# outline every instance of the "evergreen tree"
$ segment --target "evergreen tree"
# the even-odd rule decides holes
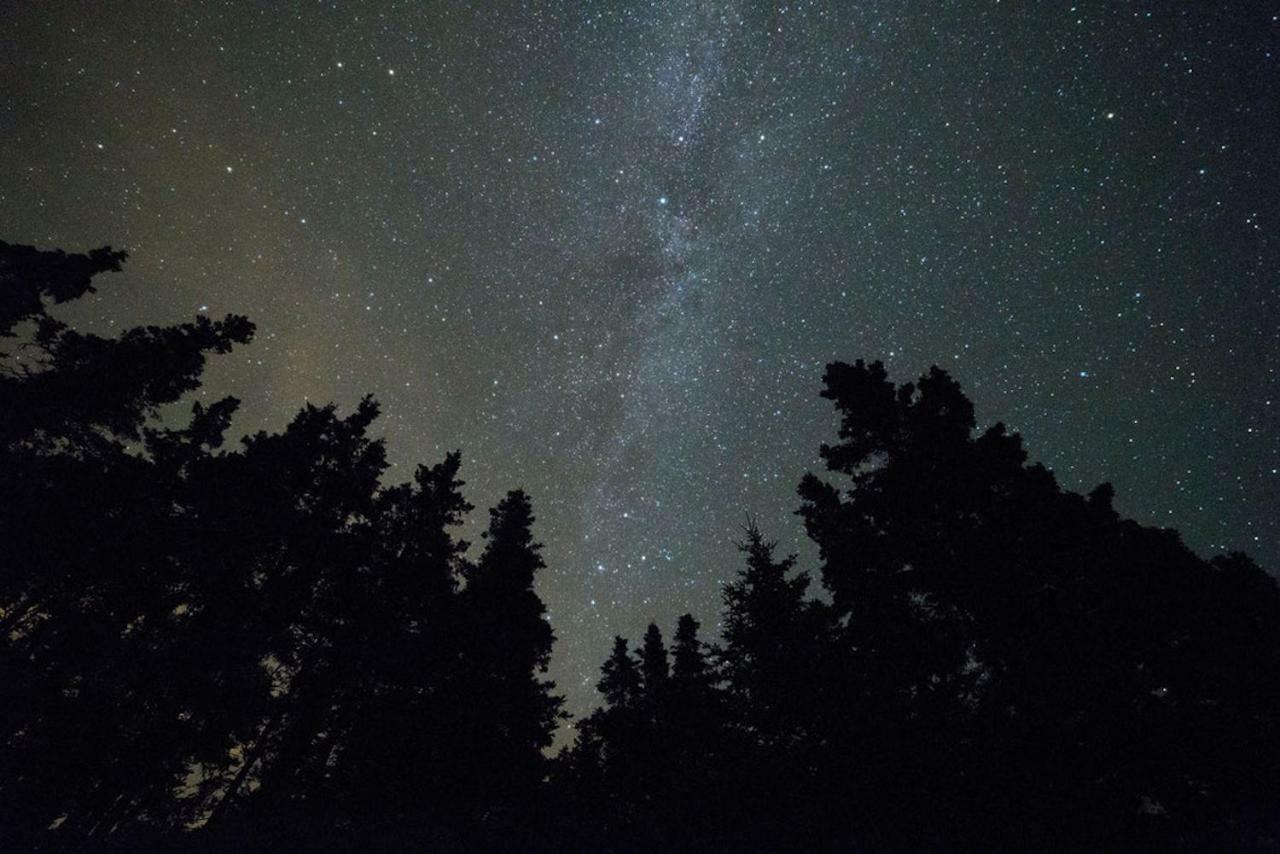
[[[916,384],[893,387],[880,364],[829,365],[824,394],[841,412],[840,443],[820,449],[830,471],[848,479],[844,491],[809,474],[801,484],[802,517],[821,554],[841,655],[829,671],[854,711],[836,754],[858,769],[868,804],[895,829],[899,845],[1064,843],[1074,847],[1199,846],[1249,833],[1257,803],[1277,803],[1277,773],[1256,763],[1257,749],[1275,742],[1257,725],[1260,695],[1274,697],[1275,667],[1267,663],[1246,676],[1221,630],[1249,641],[1253,664],[1278,660],[1276,584],[1245,560],[1201,561],[1172,534],[1118,518],[1106,484],[1086,497],[1063,491],[1045,468],[1028,464],[1019,438],[997,424],[975,437],[973,407],[952,379],[936,367]],[[928,809],[935,817],[928,828],[912,825],[911,818]],[[1241,615],[1258,607],[1273,615],[1244,622]],[[1247,609],[1241,594],[1246,587],[1258,593]]]
[[[669,831],[665,837],[669,848],[683,843],[698,849],[758,845],[765,840],[741,835],[753,825],[741,812],[748,800],[742,786],[752,777],[748,769],[753,757],[748,744],[729,724],[725,700],[705,645],[698,637],[699,623],[690,613],[679,617],[672,645],[673,666],[664,708],[663,744],[672,770],[667,776],[663,812]]]
[[[344,644],[355,662],[349,673],[350,686],[327,771],[334,793],[326,817],[339,831],[370,844],[455,844],[470,814],[464,811],[457,785],[473,757],[465,754],[471,745],[437,737],[440,732],[461,733],[468,714],[459,704],[462,693],[460,656],[465,646],[455,579],[463,564],[466,544],[450,534],[472,507],[461,495],[460,455],[455,452],[433,467],[419,466],[411,483],[385,488],[376,495],[374,516],[367,531],[368,545],[344,605],[345,619],[354,629]]]
[[[656,624],[650,623],[644,635],[641,656],[641,671],[645,695],[653,702],[660,701],[665,691],[670,674],[668,656],[660,630]]]
[[[640,666],[629,650],[627,639],[616,635],[610,656],[602,666],[602,677],[598,684],[598,688],[604,699],[607,709],[626,709],[635,705],[640,695],[642,680]]]
[[[542,752],[550,744],[562,702],[543,675],[548,667],[554,639],[544,605],[534,589],[536,575],[545,565],[532,533],[534,518],[528,495],[515,489],[491,510],[485,548],[476,566],[467,572],[466,602],[470,648],[463,653],[474,682],[473,716],[477,741],[472,762],[479,775],[476,805],[485,805],[495,816],[490,822],[497,830],[504,821],[526,822],[548,768]]]
[[[513,490],[494,509],[475,562],[455,531],[468,514],[457,452],[403,484],[384,485],[386,450],[369,434],[379,410],[368,397],[344,417],[333,407],[306,406],[280,434],[258,433],[224,450],[237,400],[193,405],[188,422],[160,421],[160,410],[197,387],[206,356],[248,341],[254,327],[241,317],[131,330],[112,340],[74,332],[48,311],[93,291],[98,274],[119,269],[125,255],[106,248],[78,256],[0,243],[0,719],[0,848],[148,850],[196,841],[214,849],[579,848],[588,850],[773,849],[1259,849],[1279,837],[1280,585],[1243,554],[1200,560],[1172,532],[1143,527],[1118,515],[1106,483],[1084,497],[1064,490],[999,423],[977,434],[973,407],[953,379],[936,367],[914,384],[893,385],[881,364],[829,365],[824,393],[842,416],[838,442],[820,449],[834,483],[810,474],[800,483],[801,518],[819,550],[824,600],[808,599],[808,578],[750,523],[741,571],[724,589],[723,647],[710,650],[691,614],[679,618],[669,651],[653,622],[636,653],[618,636],[597,684],[604,700],[554,764],[545,757],[562,705],[546,675],[554,637],[535,584],[544,566],[528,495]]]
[[[331,828],[342,812],[334,807],[342,794],[333,773],[356,704],[370,688],[363,658],[369,622],[382,616],[370,603],[368,562],[379,477],[386,467],[383,445],[366,434],[377,414],[376,403],[366,398],[350,416],[339,418],[334,407],[305,407],[280,435],[260,433],[245,440],[243,452],[226,459],[227,479],[219,490],[246,497],[223,523],[243,530],[249,518],[263,520],[260,529],[244,531],[247,549],[229,569],[235,586],[226,593],[244,604],[246,587],[254,617],[258,660],[270,670],[269,694],[250,700],[266,706],[254,737],[224,763],[221,775],[227,782],[212,806],[209,827],[225,832],[229,822],[264,834],[286,828],[319,832]],[[211,515],[228,510],[219,504],[207,508]]]
[[[184,778],[189,757],[200,752],[205,721],[196,702],[203,676],[175,672],[173,610],[184,605],[187,564],[168,547],[177,533],[176,485],[162,459],[148,457],[143,427],[148,418],[197,384],[207,352],[226,352],[251,338],[254,327],[242,318],[133,329],[114,339],[76,333],[48,314],[49,304],[65,303],[95,291],[95,276],[120,269],[126,254],[103,248],[82,256],[0,243],[0,506],[0,678],[7,690],[0,718],[0,847],[21,847],[53,823],[64,836],[97,837],[165,824],[172,818],[172,792]],[[196,411],[189,432],[172,446],[216,447],[235,402],[229,400]]]
[[[603,698],[604,704],[576,726],[576,739],[559,759],[553,781],[556,801],[564,805],[568,812],[561,826],[561,835],[574,842],[566,847],[588,850],[632,846],[636,838],[639,809],[643,692],[641,667],[624,637],[616,636],[609,656],[603,664],[597,688]]]
[[[767,541],[753,522],[746,529],[747,539],[738,546],[746,556],[746,566],[724,590],[724,648],[721,655],[726,678],[743,714],[743,723],[762,744],[783,749],[802,734],[801,708],[807,704],[805,694],[814,687],[809,682],[808,666],[814,647],[813,623],[805,594],[810,581],[806,572],[792,574],[796,560],[794,554],[777,561],[774,557],[775,542]]]
[[[709,669],[704,647],[698,636],[700,625],[691,614],[683,614],[678,621],[672,651],[673,666],[672,676],[677,685],[694,686],[702,684],[708,677]]]
[[[195,824],[209,844],[230,847],[353,845],[357,838],[451,846],[495,840],[490,829],[534,809],[559,702],[543,679],[553,638],[532,581],[541,565],[527,497],[514,492],[494,511],[485,552],[474,568],[450,531],[471,508],[459,493],[458,454],[416,473],[414,483],[382,488],[383,444],[367,435],[378,409],[368,398],[348,417],[330,407],[305,407],[281,434],[258,433],[233,452],[220,452],[237,401],[195,404],[188,425],[156,424],[159,408],[197,387],[206,352],[224,352],[253,333],[242,317],[131,331],[111,340],[77,334],[46,314],[46,305],[92,292],[94,274],[118,268],[124,255],[105,250],[77,257],[0,244],[0,334],[16,343],[0,353],[0,489],[0,536],[6,558],[0,578],[0,674],[7,691],[0,713],[0,846],[31,848],[50,827],[59,846],[146,846]],[[464,604],[456,580],[468,579]]]
[[[208,353],[226,353],[251,339],[255,328],[246,318],[230,315],[218,322],[199,315],[193,322],[167,327],[135,327],[112,339],[78,333],[48,314],[45,299],[61,304],[95,291],[93,278],[103,272],[119,270],[127,255],[104,247],[85,255],[50,252],[0,242],[0,338],[13,341],[0,355],[0,448],[81,456],[119,451],[119,441],[138,441],[144,422],[197,386]]]
[[[14,245],[0,240],[0,337],[13,337],[15,327],[26,322],[40,322],[48,319],[46,300],[59,305],[97,291],[92,279],[104,272],[119,271],[128,254],[105,245],[86,254],[67,254],[60,250],[40,250],[30,246]]]

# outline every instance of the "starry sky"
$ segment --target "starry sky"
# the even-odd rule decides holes
[[[211,363],[204,394],[243,398],[237,433],[281,428],[305,400],[351,406],[368,391],[381,401],[393,481],[462,447],[476,541],[489,504],[516,485],[531,491],[548,567],[539,585],[559,637],[552,672],[575,714],[588,710],[610,639],[693,610],[714,633],[721,585],[740,565],[733,543],[748,515],[813,568],[793,489],[837,424],[818,392],[826,361],[882,358],[898,382],[941,364],[964,384],[984,425],[1004,419],[1070,489],[1113,481],[1119,510],[1147,523],[1177,527],[1200,553],[1243,548],[1274,572],[1280,565],[1280,237],[1280,7],[1272,3],[1008,2],[699,2],[435,3],[0,2],[0,239],[77,251],[108,243],[132,252],[126,271],[61,316],[97,332],[237,312],[259,324],[256,343]]]

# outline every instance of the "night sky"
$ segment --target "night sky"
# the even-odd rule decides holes
[[[1280,565],[1280,236],[1280,25],[1275,4],[958,2],[724,3],[185,3],[7,2],[0,6],[0,239],[77,251],[109,243],[133,253],[125,271],[62,316],[96,331],[236,312],[258,323],[256,343],[212,362],[204,394],[244,399],[236,433],[281,428],[304,401],[338,403],[346,412],[368,391],[381,401],[393,481],[462,447],[476,541],[490,503],[516,485],[531,491],[548,567],[539,585],[559,637],[553,673],[575,714],[595,705],[594,681],[615,632],[637,638],[651,619],[668,631],[690,609],[714,632],[721,586],[741,563],[733,545],[748,514],[814,569],[795,510],[795,486],[837,424],[819,390],[826,361],[883,358],[896,381],[912,380],[935,362],[954,374],[973,398],[982,424],[1004,419],[1070,489],[1113,481],[1119,510],[1145,522],[1176,527],[1200,553],[1243,548],[1274,572]]]

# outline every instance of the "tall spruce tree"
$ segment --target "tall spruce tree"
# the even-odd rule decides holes
[[[672,648],[672,658],[673,662],[672,675],[674,681],[682,685],[692,686],[700,684],[707,678],[709,670],[705,649],[698,636],[700,625],[691,614],[684,614],[678,620]]]
[[[543,675],[547,672],[554,639],[545,606],[534,589],[536,575],[545,565],[532,532],[534,518],[529,497],[521,490],[513,490],[490,513],[490,523],[485,535],[485,548],[476,566],[468,570],[464,596],[469,643],[464,655],[475,694],[464,699],[471,702],[475,738],[476,799],[492,816],[491,824],[528,821],[541,783],[549,770],[542,751],[550,745],[563,702]]]
[[[809,604],[804,597],[810,581],[807,572],[793,573],[796,559],[793,555],[778,560],[773,556],[777,544],[766,539],[753,522],[746,529],[746,540],[738,545],[746,557],[746,564],[736,579],[724,587],[724,646],[721,657],[731,692],[737,695],[743,723],[760,743],[783,750],[802,735],[801,709],[807,705],[806,695],[811,689],[809,666],[816,638]]]
[[[608,709],[626,709],[635,705],[639,699],[642,683],[640,666],[629,649],[628,640],[616,635],[610,655],[601,668],[602,675],[598,687]]]
[[[660,703],[664,696],[670,675],[670,665],[661,632],[656,624],[650,622],[643,639],[641,657],[641,669],[645,695],[654,704]]]

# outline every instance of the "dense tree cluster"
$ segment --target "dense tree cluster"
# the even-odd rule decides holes
[[[95,274],[118,269],[125,255],[105,249],[74,256],[0,243],[0,333],[7,335],[0,378],[0,677],[0,847],[7,851],[39,844],[138,845],[194,828],[229,848],[339,846],[373,839],[466,847],[522,833],[539,797],[560,702],[542,677],[554,638],[532,584],[541,562],[528,496],[516,490],[493,509],[482,553],[473,563],[455,530],[471,507],[462,496],[458,454],[416,472],[412,483],[383,487],[384,447],[367,434],[378,408],[367,399],[350,416],[307,405],[281,433],[250,436],[236,451],[219,451],[237,401],[196,404],[186,427],[155,427],[150,416],[197,386],[205,357],[249,341],[254,327],[242,317],[128,331],[115,340],[77,334],[49,316],[45,306],[89,293]]]
[[[977,434],[973,408],[951,377],[936,368],[915,384],[893,385],[880,364],[830,364],[823,392],[842,418],[837,443],[820,449],[829,472],[801,480],[799,515],[820,553],[820,589],[751,522],[744,531],[742,571],[726,586],[718,636],[706,642],[693,615],[679,617],[669,640],[652,624],[637,647],[619,636],[600,672],[601,709],[576,724],[573,744],[548,758],[561,704],[545,675],[554,637],[534,583],[543,566],[529,496],[513,490],[494,509],[477,555],[456,534],[467,513],[457,454],[418,469],[410,483],[386,485],[383,445],[368,434],[378,407],[366,398],[351,415],[307,405],[284,430],[221,447],[238,402],[196,403],[184,427],[157,416],[198,386],[206,356],[249,342],[254,327],[242,317],[128,331],[110,340],[69,330],[47,308],[92,293],[96,275],[119,269],[125,254],[107,249],[71,255],[0,243],[0,849],[204,847],[218,849],[784,850],[1254,849],[1280,846],[1280,593],[1274,579],[1238,553],[1203,561],[1171,533],[1120,518],[1106,484],[1083,496],[1064,490],[999,423]]]
[[[952,379],[936,367],[917,384],[893,385],[880,364],[830,364],[824,392],[842,416],[838,443],[820,450],[835,483],[810,474],[801,481],[799,514],[820,552],[823,596],[807,597],[809,579],[750,526],[743,548],[747,565],[725,591],[723,644],[697,665],[702,702],[678,714],[650,674],[656,628],[645,639],[640,677],[621,637],[602,672],[605,707],[585,722],[562,775],[570,791],[591,793],[594,821],[582,847],[652,848],[700,837],[736,847],[865,850],[1246,850],[1280,846],[1280,596],[1275,581],[1240,553],[1203,561],[1172,533],[1119,518],[1105,483],[1086,497],[1062,490],[1048,469],[1027,463],[1019,438],[998,424],[976,436],[973,408]],[[693,741],[696,757],[672,752]],[[691,813],[716,826],[684,823]]]

